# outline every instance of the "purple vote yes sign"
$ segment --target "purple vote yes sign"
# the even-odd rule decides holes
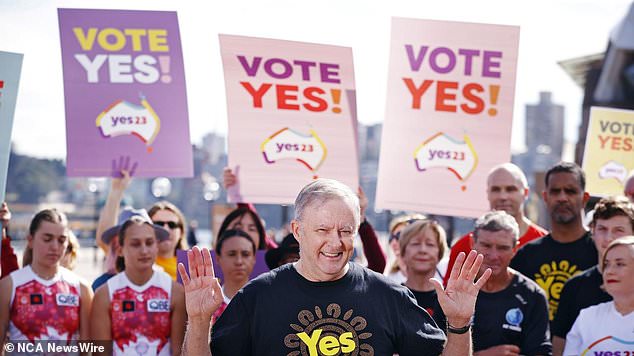
[[[67,145],[67,175],[72,176],[112,176],[118,167],[115,163],[123,156],[136,165],[135,176],[146,177],[191,177],[193,173],[192,152],[190,140],[184,69],[177,16],[176,12],[118,10],[58,9],[64,80]]]

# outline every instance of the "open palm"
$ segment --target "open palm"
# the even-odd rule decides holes
[[[223,301],[223,297],[219,283],[215,276],[211,259],[211,255],[207,247],[201,250],[197,247],[193,247],[187,254],[189,269],[189,276],[187,273],[183,264],[179,262],[178,269],[184,286],[186,307],[187,314],[190,319],[195,319],[202,318],[211,320],[212,314],[216,311]]]
[[[483,256],[476,253],[476,251],[471,251],[466,258],[464,252],[459,254],[453,267],[445,290],[439,281],[432,279],[438,298],[439,303],[448,321],[455,323],[455,326],[459,326],[466,325],[470,320],[474,312],[476,300],[479,291],[491,275],[492,271],[488,268],[478,280],[474,282],[483,260]]]

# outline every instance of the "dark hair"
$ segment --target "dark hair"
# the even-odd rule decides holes
[[[603,198],[595,205],[593,219],[590,226],[594,226],[599,219],[606,220],[610,219],[616,216],[624,216],[629,219],[633,231],[634,229],[634,205],[630,202],[628,198],[621,196],[614,197],[609,197]]]
[[[559,173],[570,173],[576,175],[579,184],[581,189],[585,191],[585,182],[586,184],[585,174],[581,167],[575,163],[571,162],[567,162],[561,161],[550,168],[547,172],[545,176],[545,186],[548,187],[549,179],[552,174]]]
[[[53,208],[54,209],[46,209],[42,210],[35,215],[32,219],[30,223],[29,230],[29,235],[34,236],[36,232],[39,228],[42,222],[45,221],[58,224],[67,225],[67,219],[65,214]]]
[[[149,209],[148,214],[152,220],[154,220],[153,215],[161,210],[167,210],[173,212],[177,217],[179,221],[179,227],[182,232],[181,237],[176,244],[174,251],[175,256],[177,250],[187,250],[188,248],[186,238],[187,234],[186,230],[186,226],[187,226],[185,217],[181,210],[176,206],[170,202],[164,200],[156,203]]]
[[[148,224],[148,226],[152,226],[146,221],[138,217],[134,216],[128,220],[123,223],[117,235],[119,244],[119,248],[123,248],[126,233],[129,228],[133,225],[139,226],[144,224]],[[117,256],[115,263],[115,267],[118,273],[125,270],[125,264],[123,256]],[[156,239],[156,234],[152,228],[152,231]]]
[[[225,231],[220,235],[216,244],[215,249],[216,255],[220,256],[222,247],[225,241],[233,237],[242,237],[247,239],[251,244],[254,255],[256,250],[255,244],[250,236],[245,232],[241,230],[235,229],[230,229]]]
[[[234,210],[229,214],[225,218],[222,223],[218,232],[218,241],[220,240],[220,236],[229,228],[230,223],[237,219],[241,218],[247,214],[251,216],[255,224],[256,228],[258,232],[258,241],[259,239],[258,248],[260,250],[266,249],[266,240],[265,242],[266,233],[259,216],[255,212],[248,208],[242,207]]]

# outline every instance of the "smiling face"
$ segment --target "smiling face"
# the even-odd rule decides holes
[[[551,217],[553,224],[568,225],[576,223],[581,223],[581,211],[587,202],[589,196],[582,188],[577,176],[573,173],[563,172],[554,173],[549,177],[546,189],[543,193],[543,197]]]
[[[69,241],[66,227],[62,224],[48,221],[42,221],[33,235],[28,235],[28,246],[32,248],[32,263],[40,265],[46,268],[52,268],[60,262],[67,248]]]
[[[411,273],[426,274],[432,271],[435,271],[439,261],[440,247],[434,231],[430,228],[426,226],[422,231],[411,238],[405,247],[404,252],[401,258],[406,265],[408,274]]]
[[[158,251],[158,244],[153,227],[146,223],[134,223],[125,229],[123,244],[119,249],[121,254],[124,258],[126,269],[143,270],[151,269],[157,257]]]
[[[344,276],[348,269],[348,263],[353,253],[353,242],[359,220],[355,216],[353,204],[342,198],[333,197],[323,202],[314,202],[307,206],[301,220],[293,220],[291,224],[292,231],[300,246],[300,258],[297,266],[299,273],[307,279],[313,281],[329,281],[336,280]]]
[[[634,262],[634,244],[627,245],[617,245],[610,248],[606,254],[603,263],[603,276],[606,290],[617,302],[620,298],[631,296],[634,292]]]

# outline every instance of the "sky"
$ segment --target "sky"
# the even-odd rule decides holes
[[[441,1],[369,0],[323,0],[319,1],[289,0],[180,1],[146,0],[0,0],[0,51],[24,53],[24,60],[12,136],[17,153],[46,158],[66,158],[64,97],[57,8],[80,8],[178,11],[186,77],[191,141],[198,144],[209,131],[226,135],[227,127],[226,101],[218,34],[230,34],[347,46],[353,49],[359,121],[365,124],[382,123],[385,111],[391,17],[401,17],[521,26],[512,138],[512,152],[521,152],[524,147],[524,125],[525,105],[537,103],[540,91],[552,91],[554,102],[565,106],[565,141],[576,142],[581,112],[582,91],[558,65],[559,61],[602,52],[606,49],[610,32],[627,12],[633,0],[445,0]]]

